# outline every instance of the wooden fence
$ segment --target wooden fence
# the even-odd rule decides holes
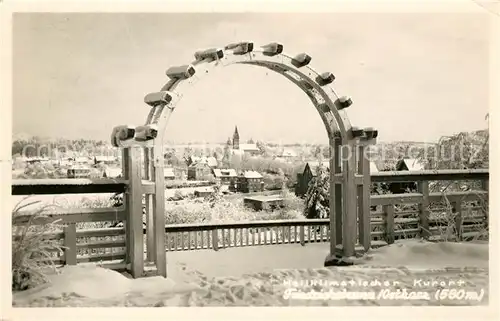
[[[396,239],[421,237],[431,240],[467,240],[473,238],[487,237],[488,223],[488,184],[489,174],[487,170],[465,171],[389,172],[376,173],[371,175],[372,182],[417,182],[418,193],[375,195],[370,196],[371,206],[376,206],[376,210],[371,212],[371,246],[376,247],[393,243]],[[210,249],[217,250],[230,247],[255,246],[278,244],[303,244],[329,241],[329,219],[307,219],[301,220],[261,221],[206,224],[187,224],[166,226],[166,251],[176,251]],[[113,267],[118,269],[125,268],[124,258],[127,254],[127,241],[124,227],[106,227],[107,223],[101,223],[103,227],[88,229],[89,223],[127,221],[127,208],[123,206],[118,208],[80,209],[67,210],[63,213],[54,213],[32,223],[41,224],[57,221],[61,229],[46,233],[47,238],[58,240],[67,248],[54,259],[55,263],[72,265],[83,262],[107,262],[114,263]],[[112,179],[65,179],[61,180],[22,180],[12,181],[12,195],[90,193],[103,193],[126,192],[128,184],[128,180]],[[429,181],[444,181],[476,180],[481,182],[482,189],[471,191],[440,193],[429,193]],[[13,221],[14,225],[24,224],[30,219],[30,212],[18,217]],[[142,187],[145,192],[153,188],[149,182],[143,181]]]
[[[126,209],[123,207],[95,208],[65,209],[63,214],[56,207],[54,213],[47,213],[30,223],[34,225],[42,225],[55,222],[55,230],[46,233],[47,239],[60,240],[61,245],[65,247],[64,253],[57,253],[53,261],[57,264],[65,264],[72,265],[85,262],[98,262],[112,260],[121,260],[125,258],[126,250],[125,230],[123,227],[115,228],[109,227],[111,222],[126,221]],[[116,179],[39,179],[35,180],[14,180],[12,184],[12,195],[80,194],[121,193],[126,191],[128,183],[126,180]],[[13,225],[27,224],[32,215],[28,210],[25,214],[17,216],[13,221]]]

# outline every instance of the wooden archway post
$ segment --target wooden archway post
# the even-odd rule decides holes
[[[330,252],[325,261],[325,266],[344,265],[352,264],[351,258],[369,250],[371,246],[370,207],[370,193],[371,185],[369,156],[367,152],[368,146],[375,143],[378,132],[371,129],[365,129],[360,136],[343,143],[340,137],[330,138],[330,196],[329,200],[330,214]],[[355,135],[360,135],[358,131]]]
[[[159,92],[152,92],[145,96],[144,102],[151,107],[145,125],[136,127],[128,126],[118,126],[114,128],[111,137],[112,144],[117,147],[138,146],[152,148],[152,154],[146,153],[145,163],[154,162],[153,169],[148,169],[147,179],[154,181],[153,200],[147,200],[147,211],[153,211],[147,217],[147,244],[150,244],[147,259],[155,262],[159,274],[166,275],[165,241],[164,228],[164,203],[163,148],[164,136],[169,118],[183,96],[184,89],[195,84],[198,80],[211,74],[213,69],[238,64],[242,64],[262,67],[280,74],[294,84],[308,96],[321,118],[328,134],[330,146],[330,197],[330,252],[324,264],[335,261],[331,259],[337,257],[352,257],[355,253],[357,242],[357,217],[359,206],[358,194],[366,195],[364,188],[359,194],[358,187],[365,182],[357,172],[358,167],[356,162],[357,146],[360,139],[371,139],[377,136],[377,131],[370,128],[362,129],[351,126],[346,110],[352,103],[350,98],[338,95],[333,87],[335,76],[330,72],[318,73],[308,65],[313,58],[304,52],[291,56],[283,53],[283,44],[272,43],[256,48],[252,42],[240,42],[226,45],[222,48],[213,48],[196,52],[194,56],[195,60],[188,64],[169,68],[166,72],[169,79]],[[361,196],[366,204],[366,197]]]
[[[125,261],[126,269],[134,278],[141,277],[153,269],[153,274],[167,277],[165,245],[165,189],[163,165],[163,154],[161,148],[141,148],[141,146],[129,146],[122,149],[122,171],[127,182],[127,189],[124,195],[124,205],[126,210],[125,229],[126,255]],[[145,207],[146,225],[146,247],[144,247],[143,206]],[[144,249],[146,249],[146,257],[144,257]],[[146,202],[143,204],[143,196]]]
[[[127,188],[123,197],[123,202],[126,210],[125,227],[126,256],[125,261],[127,271],[135,278],[143,276],[144,270],[144,251],[142,209],[142,200],[143,194],[141,180],[142,163],[141,160],[141,149],[138,147],[130,147],[122,149],[122,171],[124,179],[128,181]]]

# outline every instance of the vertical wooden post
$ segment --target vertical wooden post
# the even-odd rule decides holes
[[[300,239],[300,244],[303,246],[305,246],[305,227],[306,226],[302,225],[299,227]]]
[[[395,229],[394,224],[394,210],[395,212],[394,204],[383,205],[385,216],[385,230],[386,240],[387,244],[391,244],[394,243],[394,233]]]
[[[64,246],[67,248],[64,250],[65,264],[68,265],[75,265],[77,264],[76,233],[76,224],[74,223],[69,223],[68,225],[64,227]]]
[[[147,258],[148,262],[155,262],[155,249],[154,226],[154,215],[152,195],[146,193],[145,197],[146,219],[146,246]],[[153,167],[154,163],[152,160],[152,152],[151,148],[145,147],[144,150],[144,158],[145,180],[153,180]]]
[[[129,263],[130,265],[132,261],[129,250],[131,247],[131,228],[129,223],[130,211],[129,205],[127,200],[129,197],[126,191],[123,195],[123,203],[126,213],[124,228],[125,228],[125,262],[128,270]],[[122,170],[123,178],[128,180],[128,173],[130,169],[130,165],[131,163],[129,159],[130,157],[130,148],[123,148],[122,151]],[[127,186],[127,191],[130,185],[130,181]]]
[[[343,194],[345,202],[344,201],[343,243],[343,256],[350,257],[355,255],[356,232],[357,204],[357,188],[355,180],[356,168],[356,161],[355,156],[356,152],[355,147],[355,141],[351,140],[344,146],[342,158],[344,166],[343,171],[344,183]]]
[[[152,167],[155,183],[155,193],[153,197],[154,227],[154,244],[155,260],[158,275],[165,277],[167,277],[167,265],[165,243],[165,190],[164,167],[164,156],[161,144],[156,143],[152,151],[152,158],[154,162],[154,166]]]
[[[343,196],[343,191],[345,182],[343,174],[341,183],[334,184],[335,204],[334,203],[335,213],[335,236],[330,239],[334,239],[337,245],[342,245],[343,233],[343,212],[344,210],[343,205],[344,201]],[[335,149],[334,152],[335,154],[333,172],[335,174],[342,174],[343,171],[341,166],[342,154],[341,156],[342,148],[341,138],[337,138],[334,142]],[[330,168],[331,173],[333,168]]]
[[[486,179],[481,181],[482,189],[485,191],[489,191],[489,179]]]
[[[127,210],[127,216],[126,223],[127,227],[126,236],[129,240],[127,250],[129,259],[131,264],[130,269],[132,277],[137,278],[142,276],[144,271],[144,248],[143,229],[142,200],[141,159],[141,149],[138,147],[130,147],[126,153],[128,157],[123,159],[124,162],[128,163],[124,178],[128,180],[128,188],[124,196]]]
[[[369,160],[365,154],[367,145],[362,143],[359,147],[358,162],[358,173],[363,176],[362,185],[358,185],[358,228],[359,240],[365,251],[368,251],[371,245],[371,237],[370,214],[370,190],[371,182]]]
[[[453,210],[454,208],[455,219],[455,223],[456,237],[458,242],[460,242],[463,240],[462,235],[463,214],[462,211],[462,202],[459,200],[457,200],[452,202]]]
[[[212,230],[212,248],[215,250],[213,251],[218,251],[218,231],[216,228]]]
[[[335,177],[337,161],[336,162],[337,156],[336,141],[334,137],[330,137],[329,142],[329,181],[330,185],[329,198],[329,206],[330,214],[329,212],[330,226],[330,255],[333,256],[335,255],[336,245],[337,244],[336,240],[336,217],[341,215],[341,212],[337,211],[336,202],[337,202],[336,195],[337,185],[335,182]]]
[[[419,214],[420,222],[419,222],[421,230],[421,238],[428,239],[430,235],[429,224],[429,185],[428,181],[421,181],[417,183],[418,192],[423,195],[423,199],[421,204],[419,204]]]
[[[488,194],[486,197],[486,199],[482,199],[481,202],[483,207],[485,211],[484,216],[485,214],[485,228],[488,228],[489,226],[489,210],[487,207],[488,204],[487,199],[489,199],[489,193]],[[482,189],[485,191],[489,192],[489,185],[489,180],[483,180],[482,182],[481,180]]]

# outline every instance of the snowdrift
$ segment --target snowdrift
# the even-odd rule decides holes
[[[488,271],[488,244],[472,243],[434,243],[415,240],[406,240],[385,247],[370,251],[360,264],[352,267],[332,268],[322,268],[322,262],[318,262],[318,268],[277,269],[271,272],[258,269],[258,264],[252,273],[236,277],[222,276],[210,277],[183,265],[178,273],[169,273],[175,280],[158,277],[131,279],[117,272],[94,266],[68,266],[61,269],[59,274],[49,276],[50,282],[37,288],[14,294],[13,306],[43,306],[100,307],[123,306],[154,307],[169,306],[231,306],[358,305],[399,305],[488,304],[488,292],[480,302],[453,300],[449,302],[432,300],[424,301],[342,300],[295,301],[284,298],[287,280],[296,280],[317,279],[327,282],[331,281],[366,280],[370,281],[374,279],[396,281],[400,285],[394,285],[395,289],[402,287],[409,289],[414,288],[413,280],[420,278],[431,278],[443,280],[456,280],[458,276],[466,282],[467,289],[484,289],[487,293],[489,280]],[[240,264],[247,266],[259,260],[244,255],[240,258],[234,258],[232,265],[236,271]],[[172,271],[184,264],[170,260],[168,268]],[[325,284],[309,285],[316,291],[321,291]],[[277,255],[280,253],[280,246],[275,246]],[[433,291],[432,286],[423,290]],[[197,255],[195,250],[191,255]],[[361,290],[355,287],[351,290]]]

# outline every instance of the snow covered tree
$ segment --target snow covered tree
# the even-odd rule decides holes
[[[224,148],[222,159],[221,158],[222,167],[226,168],[230,168],[231,162],[231,147],[229,139],[228,142]]]
[[[313,178],[309,184],[309,187],[305,196],[305,211],[304,215],[309,219],[324,218],[329,218],[329,191],[330,187],[329,180],[329,174],[327,169],[320,165],[317,169],[317,175]]]

